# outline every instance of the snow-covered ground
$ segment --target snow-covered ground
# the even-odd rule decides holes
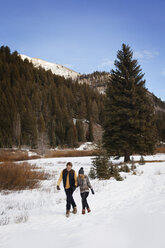
[[[97,147],[95,143],[91,142],[86,142],[84,143],[77,148],[76,150],[93,150],[97,148],[95,147]]]
[[[65,168],[66,162],[71,161],[74,166],[73,168],[78,172],[79,168],[83,166],[87,175],[91,166],[91,157],[77,157],[75,158],[61,158],[41,159],[30,161],[30,163],[36,164],[53,174],[53,178],[42,183],[41,187],[38,189],[7,194],[0,194],[0,224],[7,224],[0,227],[0,247],[7,248],[67,248],[65,247],[80,248],[93,247],[98,248],[102,247],[121,248],[165,248],[165,238],[164,234],[165,226],[165,162],[147,163],[143,166],[137,164],[137,175],[127,174],[121,174],[127,178],[123,181],[107,180],[91,180],[96,195],[89,194],[88,201],[92,212],[85,215],[81,215],[81,201],[78,188],[74,193],[74,197],[78,207],[78,213],[67,218],[65,216],[65,193],[61,184],[61,191],[56,191],[56,184],[60,171]],[[158,155],[152,156],[148,156],[144,159],[149,161],[156,160],[165,160],[165,155]],[[138,156],[133,159],[138,159]]]

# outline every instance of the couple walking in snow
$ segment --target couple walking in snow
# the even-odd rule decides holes
[[[84,175],[84,171],[83,167],[81,167],[78,173],[78,178],[76,174],[76,173],[72,168],[72,163],[70,162],[69,161],[66,165],[66,169],[62,170],[59,179],[57,183],[57,190],[60,190],[60,184],[63,179],[63,184],[66,195],[66,203],[67,201],[66,208],[66,216],[69,217],[70,213],[71,205],[73,208],[73,213],[76,214],[77,212],[77,207],[75,202],[73,198],[73,193],[77,187],[80,187],[80,193],[82,201],[82,214],[85,214],[85,210],[86,208],[89,213],[91,211],[88,204],[87,199],[87,198],[89,194],[89,187],[91,190],[92,194],[94,194],[94,191],[90,183],[89,179],[87,175]]]

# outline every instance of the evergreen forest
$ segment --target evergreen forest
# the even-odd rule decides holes
[[[86,84],[79,84],[79,83],[63,77],[52,74],[50,70],[46,71],[42,68],[35,68],[32,63],[26,59],[23,61],[15,50],[12,54],[9,47],[2,46],[0,49],[0,147],[11,147],[15,146],[19,147],[23,145],[30,146],[31,148],[44,147],[53,147],[66,145],[70,147],[74,146],[79,142],[92,141],[93,137],[92,130],[92,123],[94,122],[100,124],[104,122],[103,108],[104,106],[105,96],[95,91]],[[88,130],[84,132],[84,122],[88,123]]]
[[[93,141],[94,137],[93,132],[93,124],[97,123],[103,127],[108,119],[105,113],[105,107],[107,102],[107,98],[106,94],[100,94],[95,87],[87,83],[80,83],[81,76],[78,82],[71,79],[66,79],[42,68],[35,68],[33,64],[26,59],[23,61],[17,52],[11,52],[9,47],[3,45],[0,49],[0,148],[5,148],[27,146],[34,148],[52,148],[59,146],[76,147],[80,142]],[[150,93],[152,96],[152,100],[155,107],[156,117],[157,140],[161,141],[165,141],[165,103]],[[94,75],[98,85],[99,79],[99,72],[90,75]],[[112,110],[110,104],[108,109]],[[101,72],[101,81],[103,76]]]

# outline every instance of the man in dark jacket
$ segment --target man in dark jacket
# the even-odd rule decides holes
[[[77,186],[77,177],[76,173],[72,168],[72,163],[70,162],[69,161],[66,165],[66,169],[62,170],[62,171],[58,180],[57,185],[57,190],[60,190],[60,187],[59,187],[62,180],[63,180],[63,185],[65,190],[66,196],[67,197],[66,200],[67,201],[66,208],[66,217],[69,217],[70,213],[71,204],[73,208],[73,213],[76,214],[77,212],[77,208],[75,202],[73,198],[73,193]]]

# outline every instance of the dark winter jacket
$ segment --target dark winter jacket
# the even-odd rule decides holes
[[[63,179],[63,184],[64,188],[68,189],[69,188],[73,188],[77,186],[77,176],[74,170],[72,168],[68,173],[67,169],[65,169],[61,172],[57,185],[58,185],[58,187]],[[67,182],[67,177],[69,177],[69,179]]]

